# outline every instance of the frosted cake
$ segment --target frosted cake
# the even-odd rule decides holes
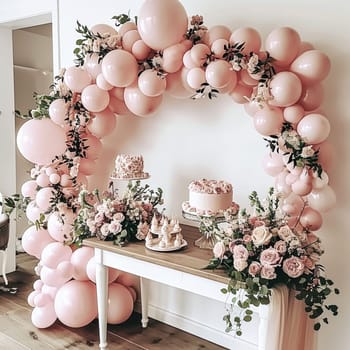
[[[124,179],[132,179],[145,178],[150,177],[148,173],[144,172],[144,163],[143,158],[140,154],[135,156],[131,155],[120,154],[116,157],[115,164],[115,169],[113,173],[113,177]]]

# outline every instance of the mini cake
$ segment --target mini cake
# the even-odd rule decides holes
[[[182,208],[184,212],[196,215],[205,215],[210,216],[219,214],[230,208],[235,208],[238,206],[233,201],[233,192],[232,185],[225,181],[219,180],[221,181],[202,179],[200,180],[196,180],[191,182],[188,188],[189,190],[189,201],[183,203]]]
[[[115,170],[112,177],[123,179],[131,179],[144,178],[149,177],[149,174],[144,172],[144,164],[143,157],[140,155],[134,156],[122,154],[119,154],[115,161]]]

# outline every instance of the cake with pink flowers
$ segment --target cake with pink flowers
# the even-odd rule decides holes
[[[120,154],[116,156],[115,165],[115,169],[112,176],[119,179],[137,179],[148,178],[149,174],[144,171],[144,161],[142,155],[132,155]]]
[[[233,203],[233,191],[231,183],[221,180],[212,180],[202,179],[193,181],[189,185],[189,200],[182,204],[182,208],[184,212],[189,214],[209,216],[221,214],[226,210],[233,208],[236,213],[238,209],[237,203]]]

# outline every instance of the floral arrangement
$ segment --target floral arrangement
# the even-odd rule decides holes
[[[227,313],[224,317],[227,332],[234,330],[239,337],[242,333],[242,321],[251,322],[253,312],[250,306],[269,305],[272,288],[282,283],[296,292],[295,297],[305,302],[305,310],[311,319],[317,319],[322,315],[321,321],[316,321],[313,329],[318,330],[321,326],[321,322],[328,323],[328,318],[323,314],[327,311],[336,316],[338,312],[338,306],[326,303],[326,299],[333,292],[338,295],[339,290],[332,287],[334,282],[324,276],[324,269],[320,262],[320,257],[323,253],[320,240],[313,232],[301,225],[300,218],[304,207],[296,219],[291,219],[281,209],[279,197],[272,188],[265,201],[261,202],[255,191],[249,197],[253,213],[249,214],[245,208],[235,215],[226,214],[227,225],[223,227],[216,223],[212,217],[202,220],[200,228],[202,232],[214,235],[217,240],[213,249],[214,256],[208,265],[207,269],[223,269],[231,279],[227,287],[221,291],[228,296],[228,302]],[[238,305],[242,311],[238,316],[234,314],[234,305]]]
[[[149,188],[149,185],[142,186],[139,180],[129,182],[126,191],[122,197],[119,197],[116,192],[104,192],[101,197],[98,190],[90,192],[85,189],[81,190],[78,197],[79,209],[77,217],[74,223],[75,236],[73,242],[81,245],[82,239],[95,236],[102,240],[113,240],[115,244],[122,245],[127,242],[145,239],[149,231],[149,226],[154,215],[161,215],[158,211],[156,207],[163,202],[162,197],[162,190],[159,188],[155,191]]]

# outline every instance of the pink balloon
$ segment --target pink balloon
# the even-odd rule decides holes
[[[58,274],[67,280],[69,280],[73,277],[74,269],[73,265],[68,261],[61,261],[57,266],[56,270]]]
[[[48,118],[41,119],[32,119],[24,123],[19,130],[17,136],[17,145],[19,150],[24,157],[31,162],[41,165],[49,164],[55,157],[64,153],[66,149],[66,136],[63,129],[54,123]]]
[[[324,171],[322,171],[321,176],[318,176],[316,173],[312,181],[312,185],[313,189],[318,190],[324,188],[327,184],[328,186],[329,178],[326,172]]]
[[[274,186],[277,191],[284,194],[285,196],[291,193],[291,189],[289,185],[286,182],[286,178],[289,173],[289,171],[287,170],[283,170],[282,172],[275,177],[275,186]]]
[[[263,160],[263,168],[266,173],[271,176],[277,176],[284,168],[284,164],[281,155],[278,153],[274,152],[266,155]]]
[[[248,86],[254,87],[257,86],[258,82],[247,70],[241,70],[239,73],[240,83],[245,85]]]
[[[329,73],[330,69],[330,61],[327,55],[322,52],[318,50],[310,50],[303,53],[294,60],[290,67],[291,71],[297,74],[303,83],[310,85],[318,83],[325,79]]]
[[[72,67],[67,68],[64,74],[64,81],[70,90],[74,92],[81,93],[84,88],[91,84],[92,79],[88,72],[83,68],[81,67],[72,66]]]
[[[96,79],[98,75],[102,72],[101,64],[99,61],[99,56],[97,53],[93,53],[88,55],[85,57],[84,67],[93,79]]]
[[[128,287],[132,286],[136,288],[139,286],[139,278],[135,275],[129,273],[123,272],[121,272],[117,280],[117,282],[123,285]]]
[[[51,201],[52,198],[54,198],[54,189],[51,187],[46,187],[39,190],[36,195],[36,202],[39,208],[44,212],[45,212],[52,206]]]
[[[157,72],[157,71],[151,69],[147,69],[140,74],[138,80],[138,86],[140,90],[144,95],[152,97],[158,96],[163,94],[166,88],[166,81],[165,76],[159,76]]]
[[[87,176],[93,175],[95,173],[97,164],[96,163],[96,162],[90,159],[84,158],[82,158],[80,159],[79,172]]]
[[[82,327],[93,321],[97,315],[97,311],[96,288],[94,284],[89,281],[78,281],[72,280],[61,287],[57,292],[54,304],[55,311],[59,320],[64,324],[70,327]]]
[[[120,26],[118,31],[120,36],[124,36],[124,34],[131,30],[135,30],[137,29],[137,25],[133,22],[129,21],[130,22],[126,22],[121,25]]]
[[[59,242],[63,242],[68,241],[72,238],[72,233],[73,227],[71,222],[66,222],[58,212],[55,212],[50,214],[48,218],[48,231],[51,237],[55,240]]]
[[[248,27],[243,27],[235,30],[230,37],[230,40],[229,40],[231,44],[240,43],[245,43],[243,48],[242,53],[248,55],[252,52],[256,53],[260,51],[261,45],[261,38],[259,33],[254,28]]]
[[[150,55],[151,51],[151,49],[145,44],[143,40],[139,40],[135,41],[132,47],[131,51],[137,60],[146,60],[149,55]]]
[[[27,298],[27,303],[28,301],[29,306],[34,307],[35,307],[34,300],[36,296],[40,294],[40,291],[36,290],[35,290],[31,292],[30,293]]]
[[[119,87],[125,87],[131,85],[137,78],[138,70],[138,66],[137,62],[135,58],[132,54],[127,51],[121,49],[117,49],[110,52],[103,58],[102,63],[102,71],[103,75],[107,82],[114,86]]]
[[[326,140],[326,141],[323,142],[314,146],[314,150],[315,149],[319,150],[318,159],[319,164],[321,165],[324,170],[330,170],[334,162],[336,155],[334,147],[331,143]]]
[[[277,107],[264,107],[264,108],[256,112],[253,118],[254,126],[257,131],[261,134],[265,136],[275,135],[281,132],[282,127],[284,119],[283,118],[283,114],[281,109]]]
[[[40,273],[40,277],[43,282],[48,286],[53,287],[60,287],[64,285],[64,284],[70,279],[63,276],[55,269],[50,268],[46,266],[42,266]]]
[[[52,121],[56,124],[60,126],[64,125],[65,124],[65,120],[67,117],[67,113],[68,107],[64,99],[57,99],[53,101],[52,101],[49,107],[49,115]]]
[[[191,56],[191,50],[189,50],[185,52],[183,56],[183,63],[185,67],[189,69],[197,67],[201,66],[200,65],[198,62],[198,64],[194,62]]]
[[[29,197],[32,201],[35,197],[37,192],[37,182],[34,180],[30,180],[23,183],[21,189],[21,194],[25,197]]]
[[[96,78],[96,84],[100,89],[105,90],[107,91],[112,89],[113,87],[113,85],[109,84],[105,79],[102,73],[100,73]]]
[[[84,141],[84,146],[87,147],[86,152],[86,157],[92,160],[96,160],[100,155],[102,151],[102,144],[100,140],[96,137],[90,134],[85,134],[81,135],[81,137]]]
[[[230,95],[235,102],[241,104],[245,104],[251,96],[253,91],[251,87],[248,87],[239,83],[238,83],[235,88],[234,88],[230,94]]]
[[[314,47],[311,43],[302,41],[300,44],[298,55],[298,56],[305,52],[310,50],[314,50],[315,49]]]
[[[116,125],[116,117],[108,108],[103,111],[95,114],[95,117],[91,119],[87,127],[90,132],[95,136],[99,138],[106,136],[111,133],[114,129]]]
[[[283,111],[283,115],[285,120],[293,124],[297,124],[302,118],[304,115],[304,109],[301,105],[297,104],[290,106],[285,108]]]
[[[208,31],[206,33],[203,39],[204,43],[210,46],[212,45],[214,41],[218,39],[222,39],[229,40],[231,36],[232,32],[231,31],[227,26],[221,25],[216,25],[211,27],[210,27]]]
[[[89,247],[81,247],[73,252],[70,261],[73,267],[73,275],[74,279],[84,281],[82,280],[87,280],[89,279],[86,271],[86,267],[88,262],[94,255],[94,249]]]
[[[107,322],[111,324],[119,324],[124,322],[131,316],[133,309],[133,297],[128,289],[124,286],[118,283],[111,283],[108,288],[108,297],[107,318]]]
[[[60,242],[54,242],[47,245],[46,246],[43,250],[41,254],[41,260],[43,265],[49,268],[54,269],[55,269],[60,262],[65,261],[69,261],[72,255],[72,249],[68,246],[67,246]],[[44,279],[43,282],[45,283]]]
[[[96,283],[96,262],[94,257],[92,257],[88,262],[86,266],[86,272],[88,277],[92,282]],[[112,268],[108,268],[108,283],[111,283],[117,279],[120,273],[120,271],[116,269]]]
[[[299,99],[301,95],[302,89],[302,85],[300,79],[295,74],[290,72],[284,71],[285,72],[280,72],[274,75],[270,83],[270,90],[273,97],[269,104],[277,106],[284,107],[290,106],[296,103]]]
[[[187,30],[188,22],[188,18],[185,10],[182,4],[177,0],[169,0],[165,1],[161,0],[145,0],[142,4],[139,13],[137,26],[142,39],[150,47],[155,50],[163,50],[172,45],[179,43],[182,39]]]
[[[287,27],[282,27],[274,30],[270,33],[266,39],[265,44],[265,48],[276,61],[275,62],[276,64],[284,67],[289,65],[296,57],[299,51],[300,45],[301,40],[299,35],[294,29]]]
[[[132,52],[132,48],[135,42],[142,39],[141,38],[141,37],[137,30],[130,30],[125,33],[122,38],[122,45],[123,49],[127,51]]]
[[[300,218],[300,221],[301,225],[312,231],[315,231],[320,229],[322,225],[323,221],[321,214],[317,211],[309,207],[306,207],[303,212]]]
[[[166,92],[171,96],[176,97],[174,98],[184,99],[188,98],[194,95],[195,94],[195,90],[190,87],[187,83],[187,77],[188,69],[184,67],[175,73],[171,73],[166,76],[167,81]]]
[[[117,31],[111,26],[104,24],[96,24],[90,28],[90,31],[94,33],[95,34],[99,34],[103,36],[104,36],[107,34],[112,35],[116,35],[117,33]]]
[[[324,89],[322,85],[323,84],[314,84],[316,85],[307,86],[304,88],[300,98],[299,103],[306,111],[312,111],[318,108],[319,108],[323,101],[324,95]]]
[[[222,88],[226,86],[229,82],[231,77],[230,72],[231,74],[231,69],[230,65],[227,61],[223,60],[216,60],[211,62],[210,62],[206,68],[205,73],[206,80],[212,87],[217,88]]]
[[[23,234],[22,239],[22,246],[25,252],[30,255],[34,256],[39,259],[41,258],[42,251],[47,245],[54,242],[47,230],[41,229],[37,230],[34,225],[28,228]]]
[[[294,193],[300,196],[305,196],[309,194],[311,192],[312,188],[312,184],[310,183],[305,182],[301,180],[298,180],[291,184],[291,188]]]
[[[28,204],[28,205],[26,209],[26,215],[29,221],[33,222],[34,223],[39,219],[42,212],[42,209],[39,208],[34,200]]]
[[[336,196],[334,190],[328,185],[325,186],[325,187],[319,190],[314,190],[307,196],[307,200],[310,207],[322,213],[325,213],[329,211],[334,207],[335,207],[336,201]]]
[[[40,307],[35,307],[32,312],[31,319],[34,326],[38,328],[47,328],[54,324],[57,318],[56,314],[54,309],[53,302],[52,302]]]
[[[257,111],[258,111],[262,108],[260,104],[258,102],[254,101],[249,101],[251,102],[246,102],[243,106],[245,111],[249,116],[253,117]]]
[[[227,49],[229,42],[230,41],[220,38],[222,39],[217,39],[213,42],[211,46],[211,50],[215,56],[217,58],[222,59],[224,54],[226,53],[225,46]]]
[[[222,88],[218,88],[219,93],[224,94],[230,94],[237,85],[237,79],[238,81],[237,74],[234,70],[230,70],[228,73],[228,83],[224,86]]]
[[[118,116],[119,115],[130,115],[131,113],[124,101],[113,97],[110,97],[110,102],[108,106],[108,107],[111,111],[113,113]]]
[[[62,174],[60,178],[60,182],[61,186],[65,187],[69,187],[72,186],[72,177],[70,175],[66,174]]]
[[[206,81],[205,72],[202,68],[196,67],[191,69],[190,69],[187,74],[187,82],[189,86],[193,89],[197,90],[201,88],[202,86]]]
[[[176,72],[182,68],[183,64],[183,56],[186,51],[186,47],[183,43],[179,43],[174,45],[173,45],[164,49],[163,54],[163,60],[162,67],[165,72],[172,73]]]
[[[329,135],[330,131],[330,124],[327,118],[320,114],[309,114],[302,118],[298,124],[297,129],[298,134],[303,138],[304,138],[307,143],[311,144],[315,144],[320,143],[326,140]]]
[[[292,192],[284,200],[282,204],[282,207],[283,211],[290,215],[294,216],[298,216],[301,212],[305,204],[304,205],[304,200],[298,195]]]
[[[34,298],[33,302],[36,307],[42,307],[51,302],[52,303],[53,301],[49,294],[42,293],[38,293]]]
[[[33,289],[39,291],[41,291],[44,284],[43,283],[39,278],[38,280],[36,280],[33,284]]]
[[[132,86],[125,88],[124,95],[125,103],[128,109],[134,114],[138,116],[146,116],[154,112],[160,105],[162,101],[162,95],[154,97],[150,97],[143,94],[137,86],[136,84],[132,85]]]
[[[49,177],[45,174],[47,173],[42,173],[37,176],[36,181],[37,185],[41,187],[46,187],[50,185]]]
[[[58,173],[54,173],[50,175],[49,178],[49,182],[54,185],[59,183],[61,179],[60,175],[56,174]]]
[[[200,43],[195,45],[191,48],[190,53],[191,60],[197,68],[198,67],[203,66],[203,64],[207,62],[208,57],[211,53],[210,47],[203,43]]]
[[[91,112],[100,112],[106,108],[108,106],[109,102],[109,96],[108,92],[99,88],[95,83],[84,88],[81,95],[81,101],[85,108]]]
[[[52,300],[54,300],[57,292],[57,287],[47,286],[49,285],[44,284],[42,288],[42,293],[43,293],[47,294],[51,296]]]
[[[119,100],[124,101],[124,92],[125,88],[119,87],[115,87],[109,91],[110,97],[113,97],[118,99]]]

